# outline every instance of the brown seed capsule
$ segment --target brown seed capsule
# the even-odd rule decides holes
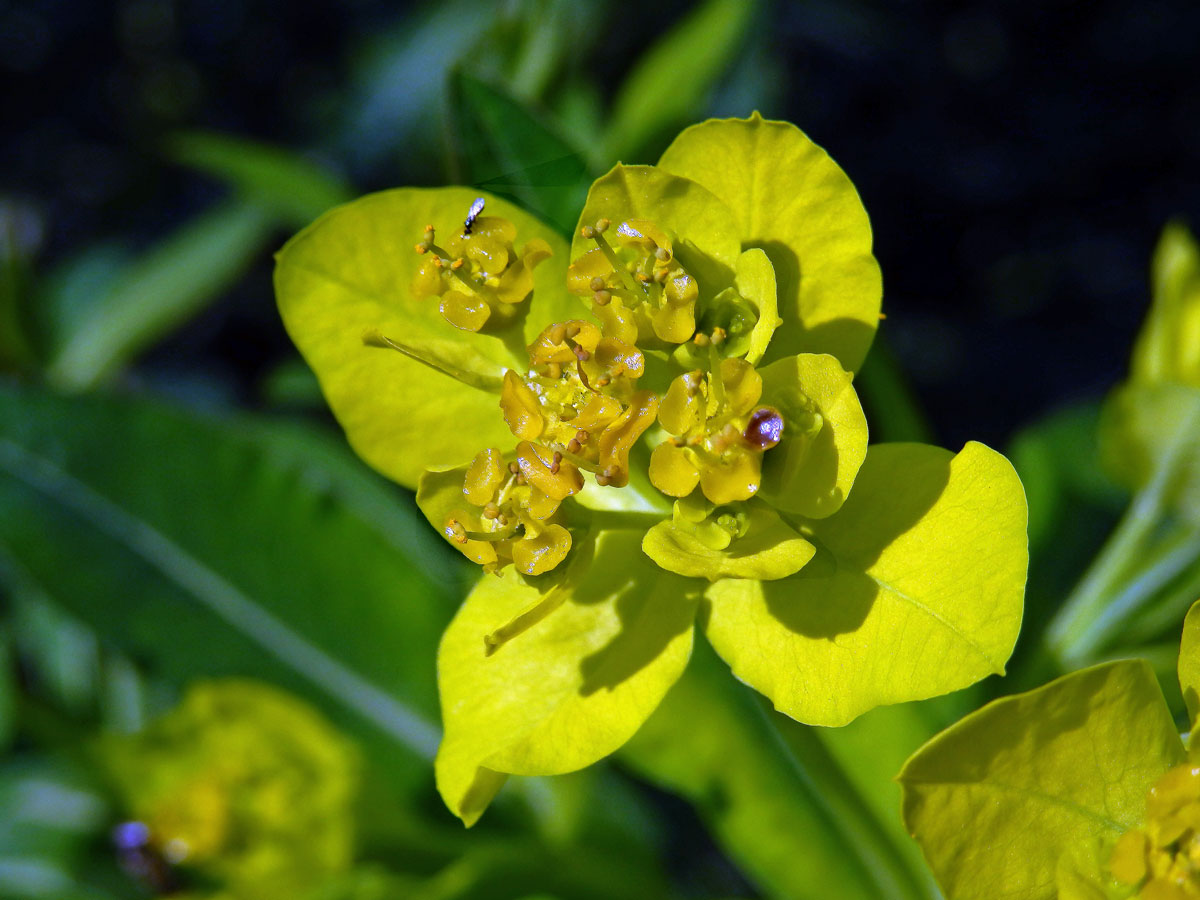
[[[777,445],[782,437],[784,424],[782,416],[778,410],[768,406],[763,406],[754,410],[742,435],[748,443],[757,450],[764,451]]]

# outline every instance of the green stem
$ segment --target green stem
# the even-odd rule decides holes
[[[839,764],[811,727],[794,721],[770,709],[765,700],[759,706],[786,745],[795,761],[797,771],[830,814],[847,845],[853,849],[879,886],[879,896],[890,898],[926,898],[930,896],[921,879],[910,868],[871,809],[867,806]]]
[[[1136,570],[1115,592],[1095,617],[1089,629],[1080,636],[1072,650],[1082,658],[1091,659],[1098,651],[1102,651],[1128,624],[1135,614],[1146,606],[1149,601],[1200,557],[1200,532],[1190,528],[1164,539],[1155,541],[1147,551],[1143,562]]]
[[[768,896],[801,900],[877,900],[927,900],[928,896],[896,860],[897,852],[828,754],[812,745],[813,734],[796,740],[803,752],[795,754],[763,712],[755,695],[736,680],[707,644],[698,640],[690,666],[654,714],[621,753],[621,758],[644,776],[691,802],[726,852]]]
[[[1175,586],[1162,595],[1157,602],[1143,610],[1123,631],[1123,639],[1130,642],[1147,642],[1168,632],[1177,632],[1179,624],[1192,604],[1200,597],[1200,559],[1196,559],[1188,568]]]
[[[1187,454],[1192,448],[1186,437],[1188,429],[1179,428],[1165,450],[1151,479],[1136,495],[1112,534],[1047,630],[1046,644],[1063,669],[1073,669],[1087,663],[1117,622],[1134,614],[1150,597],[1140,593],[1130,595],[1115,619],[1105,611],[1123,586],[1137,578],[1145,567],[1143,561],[1151,546],[1151,538],[1159,528],[1169,501],[1168,493],[1174,485],[1180,467],[1188,463]]]

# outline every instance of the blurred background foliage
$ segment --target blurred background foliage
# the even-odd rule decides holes
[[[989,697],[1039,683],[1070,664],[1124,652],[1146,654],[1174,684],[1172,646],[1200,567],[1186,554],[1122,621],[1074,655],[1040,637],[1131,499],[1100,467],[1097,436],[1103,395],[1125,377],[1132,340],[1148,306],[1150,253],[1166,220],[1200,212],[1200,95],[1193,88],[1200,8],[1186,0],[988,3],[551,0],[302,3],[43,0],[0,5],[0,522],[0,898],[125,898],[185,888],[191,896],[263,896],[229,873],[230,848],[215,868],[194,852],[173,861],[116,825],[140,815],[140,789],[163,782],[178,811],[214,823],[276,821],[262,811],[329,779],[303,763],[249,787],[232,775],[175,790],[157,754],[117,756],[201,679],[253,678],[286,690],[353,748],[347,851],[312,884],[312,898],[936,897],[899,820],[894,772],[922,739]],[[276,317],[270,256],[289,235],[338,202],[390,185],[468,183],[511,198],[568,232],[590,181],[617,160],[652,163],[679,128],[710,115],[747,115],[752,109],[797,123],[850,173],[874,222],[888,317],[859,381],[876,440],[985,441],[1011,453],[1030,494],[1032,559],[1026,626],[1009,677],[927,704],[880,710],[839,731],[816,731],[782,720],[728,678],[711,677],[708,650],[628,750],[611,763],[557,779],[516,779],[477,829],[462,831],[433,792],[430,761],[438,739],[434,650],[469,576],[414,512],[411,495],[371,473],[348,450]],[[279,871],[300,869],[305,847],[275,842]]]

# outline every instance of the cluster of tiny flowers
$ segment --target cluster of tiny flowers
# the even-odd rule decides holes
[[[1122,835],[1115,847],[1110,862],[1110,870],[1118,882],[1136,887],[1139,900],[1183,900],[1200,897],[1200,766],[1185,764],[1167,771],[1149,791],[1145,825]]]
[[[672,235],[652,222],[633,218],[613,227],[607,218],[581,228],[581,236],[597,245],[571,262],[566,289],[587,299],[598,323],[577,319],[549,324],[528,346],[528,370],[506,370],[500,391],[500,410],[518,444],[507,453],[493,446],[482,450],[468,466],[462,488],[465,503],[451,511],[442,526],[444,536],[468,558],[493,572],[511,563],[525,575],[539,575],[561,564],[571,547],[571,534],[560,519],[562,501],[584,489],[584,471],[601,487],[622,488],[630,482],[630,450],[657,423],[663,434],[649,461],[649,482],[671,498],[687,498],[697,486],[709,503],[720,505],[748,500],[760,489],[762,454],[780,442],[785,424],[779,410],[758,404],[764,383],[753,365],[738,356],[724,328],[696,329],[700,285],[675,256]],[[530,240],[519,253],[512,248],[516,228],[504,218],[475,218],[443,248],[436,246],[431,226],[415,250],[427,255],[411,285],[417,297],[439,296],[441,314],[455,327],[477,332],[498,315],[507,316],[532,290],[532,268],[550,253],[545,241]],[[647,367],[642,347],[670,353],[685,345],[687,354],[673,356],[702,364],[672,380],[663,397],[637,386]],[[728,288],[714,300],[746,305]]]
[[[478,332],[487,324],[513,317],[517,308],[533,291],[533,268],[552,255],[549,243],[536,238],[526,242],[519,253],[513,248],[517,230],[512,223],[500,217],[482,217],[471,221],[471,226],[452,237],[444,248],[435,243],[435,228],[431,225],[426,227],[422,241],[416,245],[416,251],[426,257],[412,282],[412,293],[418,298],[438,297],[440,313],[449,323],[462,330]]]

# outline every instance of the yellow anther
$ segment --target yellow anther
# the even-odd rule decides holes
[[[727,332],[722,327],[715,327],[712,332],[711,339],[714,343],[719,344],[725,340],[727,336]]]
[[[460,544],[465,544],[468,540],[467,532],[464,526],[454,518],[449,518],[446,523],[446,530],[448,535],[455,541]]]
[[[553,453],[550,469],[551,474],[558,474],[562,462],[563,454],[557,451]]]
[[[585,239],[594,239],[597,233],[595,227],[588,225],[581,226],[581,236]]]
[[[454,260],[451,264],[451,269],[457,271],[463,267],[465,263],[465,259],[460,257]]]
[[[416,244],[414,248],[415,251],[418,255],[427,253],[429,249],[429,244],[422,242]]]
[[[694,345],[701,348],[709,346],[710,341],[709,337],[702,333],[697,333],[693,338]]]
[[[577,454],[582,449],[582,445],[577,438],[573,438],[567,443],[567,448],[569,452]]]
[[[663,247],[658,247],[655,252],[655,256],[659,261],[666,262],[671,258],[671,252]]]
[[[596,223],[595,230],[601,233],[607,231],[611,223],[608,218],[601,218]]]
[[[599,276],[595,276],[590,280],[589,285],[590,289],[594,291],[599,291],[605,288],[605,280]]]
[[[593,298],[595,304],[602,307],[607,305],[611,302],[612,296],[611,292],[607,290],[599,290],[594,293]]]

